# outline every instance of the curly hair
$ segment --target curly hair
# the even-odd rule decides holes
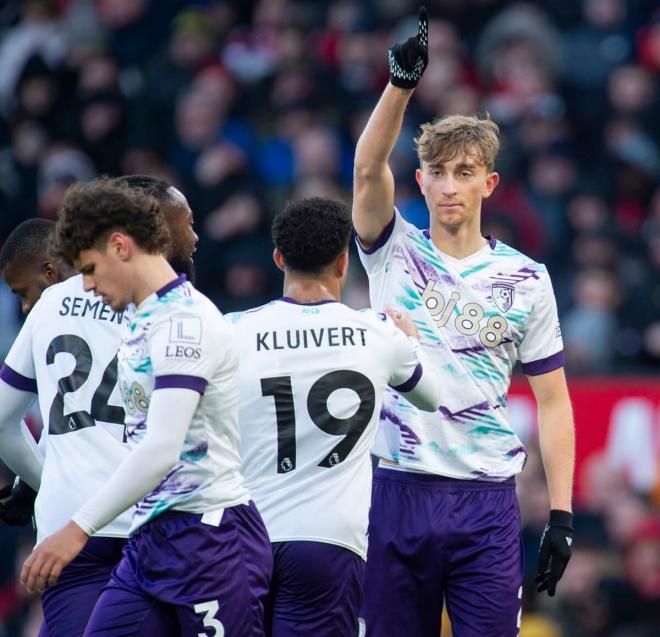
[[[472,116],[450,115],[421,125],[421,134],[414,140],[417,150],[420,166],[423,162],[436,164],[440,164],[451,160],[458,155],[463,153],[474,158],[480,165],[485,166],[488,171],[492,171],[499,148],[499,129],[496,123],[488,118],[482,119]]]
[[[287,202],[282,211],[277,214],[272,225],[272,237],[275,245],[282,255],[288,268],[301,272],[318,274],[347,248],[352,230],[351,216],[347,205],[339,200],[317,197]]]
[[[102,245],[112,231],[120,231],[130,235],[139,247],[147,253],[166,253],[169,246],[170,235],[158,202],[154,197],[139,189],[135,189],[117,180],[103,177],[83,184],[76,184],[68,189],[58,211],[58,217],[55,228],[53,252],[71,266],[82,251]]]

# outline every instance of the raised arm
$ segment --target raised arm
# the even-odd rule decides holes
[[[394,178],[388,164],[389,158],[400,133],[405,111],[413,91],[428,64],[428,14],[423,6],[419,13],[418,35],[401,44],[397,43],[389,51],[390,82],[383,93],[356,145],[354,170],[353,223],[362,244],[366,249],[372,245],[392,218],[394,201]]]

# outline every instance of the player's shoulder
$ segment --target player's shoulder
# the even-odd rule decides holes
[[[357,322],[361,322],[364,326],[372,332],[379,334],[386,339],[391,338],[392,334],[398,330],[393,321],[386,313],[377,311],[371,308],[362,308],[355,310],[348,308],[350,312],[352,312],[354,317]]]
[[[486,237],[490,243],[492,263],[496,267],[507,265],[510,266],[516,266],[522,269],[526,269],[530,272],[538,273],[539,276],[543,275],[547,277],[547,269],[544,263],[536,261],[524,253],[512,247],[497,239],[490,237]]]
[[[46,306],[59,302],[64,296],[75,294],[89,294],[84,291],[83,282],[83,278],[81,274],[76,274],[62,281],[49,286],[42,291],[39,301],[35,305],[33,309],[35,309],[39,306]]]
[[[260,321],[272,311],[276,311],[277,305],[277,300],[273,300],[259,306],[240,311],[231,312],[223,315],[229,323],[238,327],[246,324],[253,320]]]
[[[97,306],[96,310],[103,304],[100,298],[94,298],[93,292],[84,291],[83,278],[81,274],[77,274],[62,281],[49,286],[42,291],[39,299],[30,312],[28,316],[31,322],[37,321],[41,322],[50,316],[49,323],[51,319],[57,317],[78,316],[88,307]],[[108,309],[108,313],[113,313]]]

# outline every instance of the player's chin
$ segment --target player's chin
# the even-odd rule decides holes
[[[110,298],[104,298],[104,302],[115,312],[120,312],[124,311],[128,304],[129,303],[118,299]]]
[[[451,227],[461,225],[465,220],[465,216],[461,208],[455,207],[457,208],[451,208],[440,211],[436,214],[436,218],[440,225]]]

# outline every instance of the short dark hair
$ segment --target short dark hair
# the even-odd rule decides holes
[[[171,186],[167,181],[149,175],[135,174],[130,175],[124,175],[116,178],[117,181],[125,183],[130,187],[139,189],[152,196],[161,203],[172,195],[168,192]]]
[[[156,198],[140,189],[131,188],[128,184],[117,180],[104,177],[85,183],[72,185],[67,191],[58,211],[58,218],[55,229],[54,244],[54,252],[67,263],[71,265],[78,257],[81,251],[100,245],[112,231],[121,231],[131,236],[140,248],[149,253],[166,253],[169,246],[169,232]]]
[[[288,202],[282,211],[277,214],[272,225],[272,237],[276,247],[282,255],[287,266],[298,271],[318,274],[338,257],[347,247],[351,236],[352,226],[350,211],[344,202],[334,199],[315,197]]]
[[[0,252],[0,273],[9,265],[17,263],[25,263],[42,258],[47,254],[55,226],[55,221],[39,218],[34,218],[24,221],[12,230],[4,243]]]

